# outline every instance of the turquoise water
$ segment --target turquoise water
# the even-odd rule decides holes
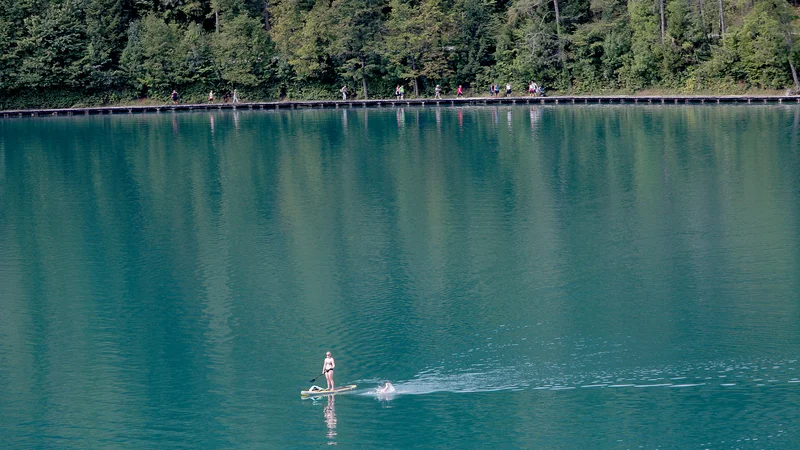
[[[0,120],[0,437],[11,448],[304,448],[334,444],[347,448],[798,448],[800,442],[800,108],[779,106],[540,106],[512,107],[258,111]],[[327,349],[337,358],[336,383],[360,385],[354,393],[310,401],[298,395],[320,371]],[[373,393],[381,380],[391,380],[399,392],[389,398]]]

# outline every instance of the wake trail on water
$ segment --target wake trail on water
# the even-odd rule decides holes
[[[687,389],[691,388],[714,389],[764,389],[772,386],[795,387],[800,388],[800,365],[796,359],[783,361],[731,362],[711,362],[697,365],[638,368],[618,371],[610,370],[579,372],[553,373],[553,367],[531,363],[516,367],[494,367],[476,366],[464,370],[447,372],[443,367],[427,369],[407,380],[393,382],[396,392],[389,395],[378,392],[377,388],[359,392],[360,395],[391,397],[406,395],[421,395],[437,393],[480,393],[484,392],[537,390],[558,391],[581,389],[633,389],[637,390],[652,389]],[[372,380],[362,380],[368,383]]]

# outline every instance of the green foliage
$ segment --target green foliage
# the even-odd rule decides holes
[[[141,21],[134,21],[129,26],[127,34],[128,38],[127,44],[122,53],[120,64],[123,75],[131,87],[135,88],[137,92],[143,93],[146,89],[146,80],[144,71],[142,67],[144,59],[144,55],[142,43],[142,26]]]
[[[390,63],[389,71],[397,77],[410,82],[414,88],[414,96],[419,95],[419,82],[421,77],[432,79],[434,83],[452,74],[445,51],[447,43],[446,33],[450,25],[442,9],[441,0],[424,0],[416,7],[405,0],[390,0],[391,13],[387,25],[387,32],[383,49],[383,54]]]
[[[10,21],[0,17],[0,86],[11,86],[17,83],[13,74],[13,68],[16,64],[17,56],[14,50],[14,43],[12,29],[12,25]]]
[[[181,46],[184,58],[181,62],[182,66],[181,74],[180,85],[195,84],[202,84],[207,80],[214,80],[217,78],[214,66],[214,56],[212,48],[212,40],[208,33],[205,33],[200,24],[192,24],[187,27],[184,33]]]
[[[655,84],[658,79],[659,69],[663,50],[660,44],[659,18],[654,9],[653,1],[648,0],[631,0],[628,7],[632,34],[631,39],[631,56],[621,70],[621,79],[626,87],[633,89],[649,87]]]
[[[715,46],[712,50],[711,58],[697,67],[696,75],[696,79],[692,86],[694,88],[700,88],[704,86],[731,85],[744,78],[744,74],[740,69],[740,59],[737,50],[737,35],[729,33],[726,37],[721,45]]]
[[[381,70],[380,52],[382,43],[380,33],[383,21],[381,9],[385,6],[382,0],[342,0],[334,4],[331,16],[335,21],[330,49],[330,56],[340,76],[344,81],[353,80],[362,84],[362,97],[368,97],[368,80]]]
[[[360,97],[391,97],[398,82],[406,86],[407,95],[426,95],[438,83],[449,93],[458,85],[482,94],[490,83],[511,83],[517,93],[532,80],[549,88],[579,92],[657,88],[688,92],[704,90],[735,92],[745,89],[783,89],[795,85],[791,68],[800,62],[799,30],[795,12],[788,0],[724,0],[726,30],[722,33],[717,2],[689,0],[13,0],[0,0],[0,98],[2,105],[65,106],[81,103],[109,103],[144,97],[163,102],[175,88],[185,101],[204,99],[211,88],[223,95],[235,89],[250,99],[281,98],[338,98],[342,83]]]
[[[551,82],[556,80],[561,70],[559,52],[561,48],[553,13],[549,3],[541,2],[534,0],[522,0],[514,5],[509,11],[509,21],[498,40],[496,59],[500,62],[506,62],[508,66],[503,70],[495,71],[499,78],[511,78],[515,75],[521,80],[547,80]]]
[[[789,74],[787,70],[787,50],[779,19],[779,12],[774,7],[774,3],[769,0],[762,0],[756,4],[752,12],[746,16],[742,27],[735,31],[738,38],[736,42],[742,71],[749,82],[754,85],[765,88],[778,88],[786,86],[789,82]]]
[[[495,31],[500,25],[499,16],[491,13],[493,4],[484,0],[456,0],[453,5],[454,14],[451,19],[454,24],[453,43],[454,53],[451,59],[455,73],[451,86],[474,83],[482,71],[494,64],[495,41],[493,36]]]
[[[111,90],[99,92],[88,92],[82,89],[52,89],[40,90],[28,88],[9,91],[8,95],[0,96],[0,109],[4,110],[29,108],[33,105],[46,105],[53,108],[64,108],[99,105],[110,105],[128,103],[135,96],[134,92],[123,90]]]
[[[677,88],[685,84],[686,77],[689,73],[694,62],[699,58],[705,58],[707,40],[701,21],[701,17],[693,7],[689,0],[672,0],[666,4],[667,15],[666,26],[666,37],[663,49],[660,76],[664,84]]]
[[[588,92],[600,90],[613,84],[614,80],[609,78],[608,73],[603,70],[603,58],[605,54],[604,39],[607,35],[606,27],[601,24],[590,23],[577,28],[575,32],[570,38],[570,47],[572,51],[570,70],[575,79],[573,85],[574,90],[578,92]]]
[[[331,68],[328,52],[333,39],[332,32],[333,23],[330,13],[330,8],[327,4],[327,0],[319,0],[310,12],[305,15],[305,22],[301,30],[297,35],[296,39],[292,39],[293,49],[289,49],[289,61],[297,73],[300,79],[323,78],[330,73]]]
[[[793,22],[795,16],[786,3],[778,0],[759,0],[744,18],[741,25],[729,28],[728,32],[720,45],[713,48],[711,58],[698,67],[699,85],[711,85],[722,80],[728,84],[740,84],[768,89],[780,89],[791,85],[791,73],[789,69],[789,56],[794,55],[793,60],[797,60],[797,46],[792,43],[793,37],[799,32]]]
[[[631,43],[632,33],[628,18],[628,11],[626,2],[619,0],[594,0],[590,6],[590,13],[594,20],[575,25],[575,30],[569,38],[569,70],[573,75],[573,90],[579,92],[600,92],[611,89],[619,89],[625,80],[620,77],[626,75],[624,69],[632,65]]]
[[[212,39],[213,59],[216,63],[216,70],[219,74],[220,78],[230,86],[257,86],[261,83],[270,80],[273,76],[271,56],[271,44],[268,35],[258,20],[245,16],[237,16],[223,23],[219,33],[213,34]]]
[[[143,85],[165,91],[185,79],[187,74],[181,70],[182,44],[182,36],[184,32],[178,24],[170,24],[155,15],[148,15],[142,19],[140,35],[142,75],[141,81]]]
[[[18,40],[18,53],[21,63],[15,73],[17,86],[32,88],[46,88],[72,86],[73,82],[80,83],[78,76],[81,72],[81,62],[86,44],[86,38],[82,24],[82,11],[73,0],[49,4],[44,13],[26,18],[23,23],[25,35]]]
[[[94,90],[108,88],[117,84],[118,75],[117,70],[124,38],[123,15],[123,0],[87,0],[85,19],[87,39],[88,42],[83,57],[79,62],[81,71],[80,78],[84,80],[86,87]]]

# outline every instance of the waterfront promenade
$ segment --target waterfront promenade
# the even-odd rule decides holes
[[[677,95],[675,96],[606,96],[498,97],[447,98],[441,99],[422,98],[398,100],[391,99],[343,100],[301,100],[262,102],[224,103],[179,104],[115,106],[79,107],[72,108],[11,110],[0,111],[0,116],[6,118],[19,117],[124,114],[214,110],[262,110],[336,108],[366,108],[420,106],[525,105],[523,104],[657,104],[744,104],[785,103],[800,104],[800,96],[717,96]]]

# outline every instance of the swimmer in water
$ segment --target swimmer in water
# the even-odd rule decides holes
[[[389,381],[385,381],[383,386],[382,386],[377,389],[377,393],[384,394],[395,393],[396,391],[395,387]]]

